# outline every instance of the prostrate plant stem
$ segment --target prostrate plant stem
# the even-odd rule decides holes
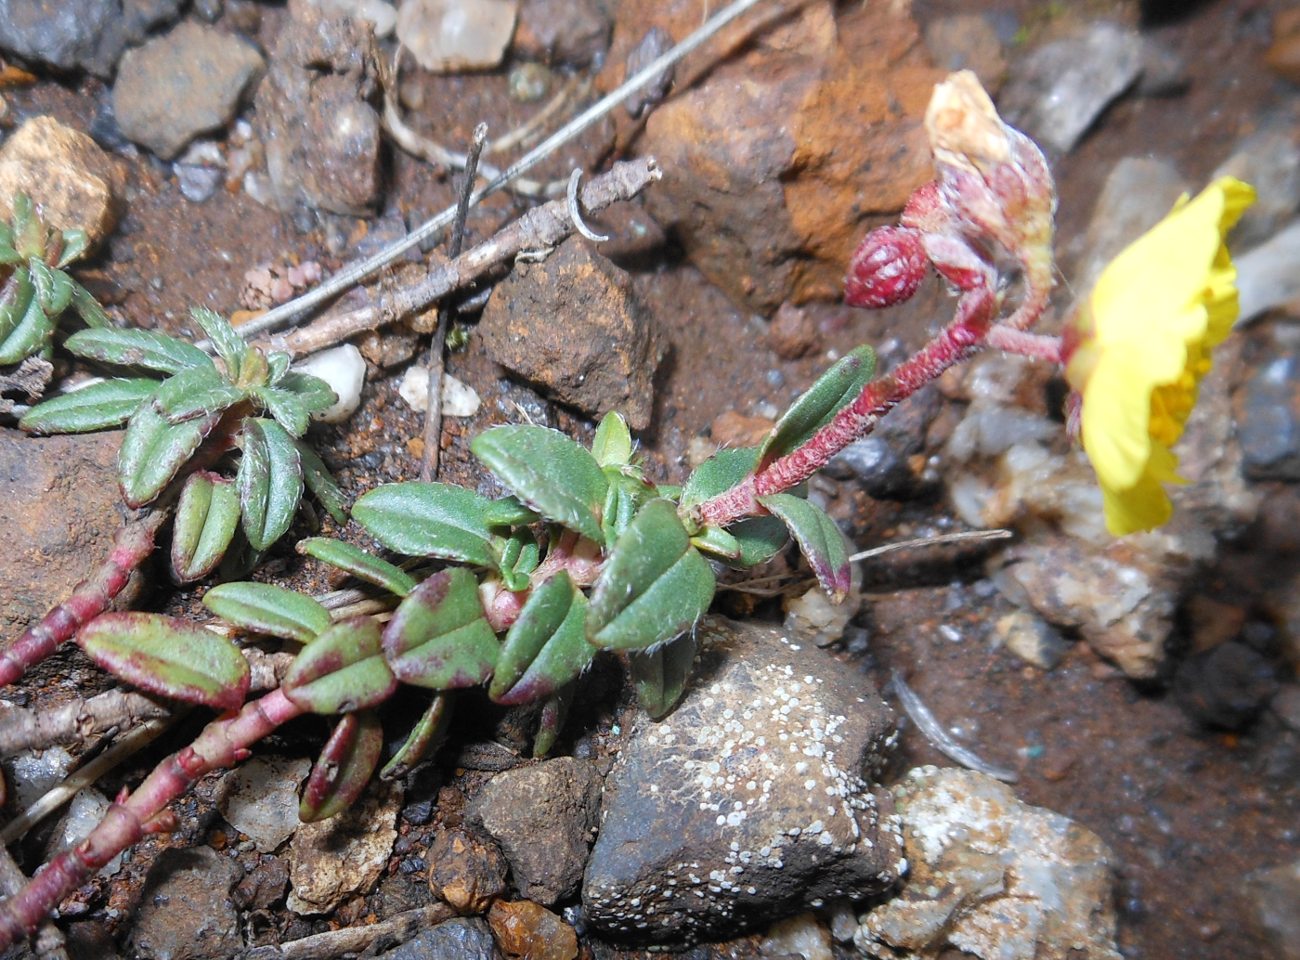
[[[217,769],[231,766],[247,757],[251,746],[303,712],[278,689],[246,705],[237,715],[210,723],[193,743],[163,761],[132,795],[118,798],[100,823],[82,843],[54,858],[17,894],[0,902],[0,952],[33,933],[43,919],[71,892],[120,853],[149,833],[173,829],[174,817],[167,815],[166,806],[184,794],[202,775]]]
[[[60,644],[72,638],[82,626],[103,612],[128,583],[131,575],[152,552],[157,531],[168,518],[171,509],[158,508],[146,511],[143,516],[126,524],[119,530],[107,560],[75,588],[67,600],[55,606],[39,621],[31,626],[9,647],[0,652],[0,686],[6,686],[18,680],[32,666],[48,658]]]

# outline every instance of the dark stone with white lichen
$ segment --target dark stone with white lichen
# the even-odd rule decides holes
[[[847,671],[830,654],[762,627],[708,617],[699,628],[704,647],[690,691],[678,709],[662,722],[639,720],[606,780],[600,833],[586,870],[582,899],[588,921],[611,936],[653,943],[685,943],[726,935],[827,900],[866,897],[891,887],[902,868],[901,840],[889,796],[868,784],[896,736],[892,713],[860,673]]]

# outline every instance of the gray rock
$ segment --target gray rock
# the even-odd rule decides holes
[[[1232,232],[1233,250],[1243,250],[1265,241],[1292,219],[1300,208],[1300,132],[1292,123],[1273,121],[1244,139],[1229,158],[1214,172],[1213,177],[1231,175],[1251,184],[1257,191],[1256,201],[1245,213]]]
[[[1289,351],[1276,354],[1252,372],[1238,399],[1238,426],[1247,477],[1258,480],[1300,480],[1300,354]]]
[[[1242,642],[1228,641],[1189,656],[1179,664],[1173,683],[1175,698],[1186,713],[1199,723],[1215,728],[1237,730],[1247,727],[1266,706],[1278,689],[1273,664],[1262,654]]]
[[[113,106],[119,128],[125,136],[167,160],[175,156],[194,136],[222,128],[233,119],[242,95],[263,67],[261,55],[249,44],[219,29],[187,20],[168,33],[124,54],[113,90]]]
[[[600,833],[587,868],[582,897],[588,921],[614,935],[657,943],[688,942],[729,933],[834,898],[860,898],[889,888],[902,870],[897,830],[891,817],[888,794],[875,791],[862,777],[873,775],[896,735],[892,713],[859,676],[847,674],[835,660],[809,643],[793,643],[774,630],[708,617],[699,627],[703,650],[692,685],[681,705],[663,722],[639,719],[606,780]]]
[[[140,41],[151,28],[176,16],[182,0],[0,0],[0,49],[24,59],[66,70],[84,69],[102,77],[110,75],[127,44]]]
[[[924,42],[937,67],[949,71],[968,69],[974,71],[986,89],[995,92],[1004,79],[1007,66],[1001,42],[990,18],[977,13],[965,13],[934,18],[924,25]]]
[[[1181,194],[1189,189],[1189,184],[1173,166],[1165,161],[1149,157],[1125,157],[1116,162],[1098,195],[1076,256],[1071,281],[1080,296],[1086,296],[1104,267],[1127,246],[1166,215]]]
[[[974,771],[925,767],[915,769],[893,790],[906,844],[908,875],[899,895],[863,914],[854,942],[863,953],[879,957],[938,958],[950,946],[985,960],[1121,960],[1114,941],[1116,920],[1112,900],[1112,853],[1095,834],[1060,814],[1020,803],[1006,785]]]
[[[633,293],[630,275],[591,248],[585,240],[571,237],[541,263],[521,265],[494,290],[479,325],[487,352],[494,361],[524,377],[553,399],[576,407],[593,418],[615,409],[624,415],[634,430],[648,428],[654,404],[653,378],[664,352],[650,316]]]
[[[513,55],[581,68],[603,59],[608,47],[612,25],[606,5],[600,0],[525,0],[519,11],[519,21],[512,44]]]
[[[298,809],[298,789],[312,765],[305,759],[264,758],[258,757],[250,760],[227,775],[223,781],[218,801],[218,807],[223,817],[236,829],[250,838],[260,852],[270,852],[290,837],[299,826]]]
[[[592,840],[600,801],[601,779],[594,765],[589,761],[566,757],[502,772],[492,779],[475,800],[470,813],[500,845],[511,867],[514,883],[522,896],[548,907],[577,891]]]
[[[999,103],[1004,118],[1042,144],[1063,152],[1070,151],[1107,105],[1137,81],[1142,69],[1142,40],[1137,31],[1106,22],[1095,22],[1077,36],[1048,43],[1017,61]]]
[[[266,78],[259,87],[256,99],[256,128],[266,153],[268,171],[278,207],[287,213],[305,209],[364,216],[379,202],[381,188],[380,151],[380,118],[375,106],[379,94],[374,36],[363,22],[348,18],[328,19],[308,0],[290,0],[290,18],[280,33]]]
[[[131,936],[132,955],[142,960],[217,960],[235,955],[243,946],[236,912],[229,895],[239,873],[237,865],[208,847],[163,851],[151,868],[142,893]]]
[[[413,939],[393,949],[378,955],[379,960],[459,960],[499,960],[500,954],[496,947],[491,930],[485,921],[475,918],[455,918],[438,924],[420,933]]]
[[[1300,960],[1300,910],[1296,909],[1300,901],[1300,859],[1287,864],[1255,871],[1247,876],[1243,885],[1244,893],[1257,926],[1273,946],[1277,960]]]

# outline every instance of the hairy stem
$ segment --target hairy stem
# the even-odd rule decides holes
[[[59,645],[73,637],[84,624],[103,612],[128,583],[131,574],[152,552],[157,531],[168,517],[170,510],[154,508],[138,519],[127,523],[119,530],[107,560],[76,587],[68,599],[52,608],[41,620],[31,626],[11,645],[0,653],[0,687],[13,683],[24,675],[27,670],[49,657]]]
[[[32,934],[44,918],[68,895],[117,855],[147,834],[170,826],[166,806],[184,794],[200,777],[213,770],[232,765],[246,757],[251,746],[303,712],[278,689],[247,705],[237,714],[210,723],[193,743],[163,761],[129,797],[113,804],[102,821],[81,844],[58,855],[40,871],[17,894],[0,902],[0,951]]]
[[[765,513],[757,498],[786,490],[806,480],[848,444],[867,435],[884,414],[955,364],[973,355],[985,342],[999,306],[997,298],[985,287],[965,293],[959,302],[956,318],[921,350],[889,374],[869,382],[852,402],[840,410],[829,422],[793,452],[769,464],[729,490],[697,505],[692,511],[692,518],[702,524],[723,526],[743,517]]]

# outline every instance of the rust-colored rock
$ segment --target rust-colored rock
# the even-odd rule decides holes
[[[1291,9],[1275,15],[1273,31],[1273,41],[1265,55],[1265,62],[1274,72],[1292,82],[1300,85],[1300,9]]]
[[[721,448],[747,447],[760,445],[764,441],[774,425],[774,421],[766,417],[748,416],[732,411],[725,411],[713,420],[710,430],[713,441]]]
[[[573,406],[595,419],[614,409],[623,414],[632,428],[640,431],[649,425],[653,408],[653,376],[662,356],[662,347],[648,313],[634,295],[630,276],[598,253],[585,240],[570,238],[541,263],[523,264],[493,292],[479,325],[490,358],[538,386],[548,397]]]
[[[524,900],[512,902],[499,901],[493,904],[488,916],[488,921],[496,938],[498,946],[505,955],[513,960],[574,960],[579,950],[575,930],[554,913],[531,901]]]
[[[677,233],[693,263],[736,301],[769,315],[783,300],[838,299],[846,261],[865,230],[901,209],[912,190],[930,177],[931,164],[920,120],[931,89],[941,75],[926,61],[914,23],[907,14],[884,4],[856,5],[834,21],[829,2],[802,7],[802,14],[738,58],[718,65],[702,82],[663,103],[647,120],[639,148],[658,157],[668,174],[646,200],[650,213]],[[683,26],[671,7],[655,19],[677,39]],[[611,61],[618,61],[621,37],[635,30],[617,30]]]
[[[5,532],[5,548],[0,553],[0,630],[7,641],[61,600],[98,564],[105,560],[124,516],[117,485],[115,459],[121,433],[32,439],[14,430],[0,430],[0,526]]]
[[[768,329],[768,343],[777,356],[787,360],[797,359],[817,350],[820,343],[816,321],[806,310],[784,303],[777,311]]]
[[[484,842],[459,829],[450,829],[437,834],[425,858],[430,863],[428,881],[431,892],[461,914],[474,915],[485,913],[492,902],[505,891],[507,864],[499,849],[493,844]]]
[[[56,229],[84,229],[93,247],[111,233],[118,220],[125,181],[124,169],[88,136],[48,116],[40,116],[29,120],[10,136],[0,151],[0,216],[7,221],[12,212],[12,198],[19,192],[26,192],[40,207],[47,223]]]

